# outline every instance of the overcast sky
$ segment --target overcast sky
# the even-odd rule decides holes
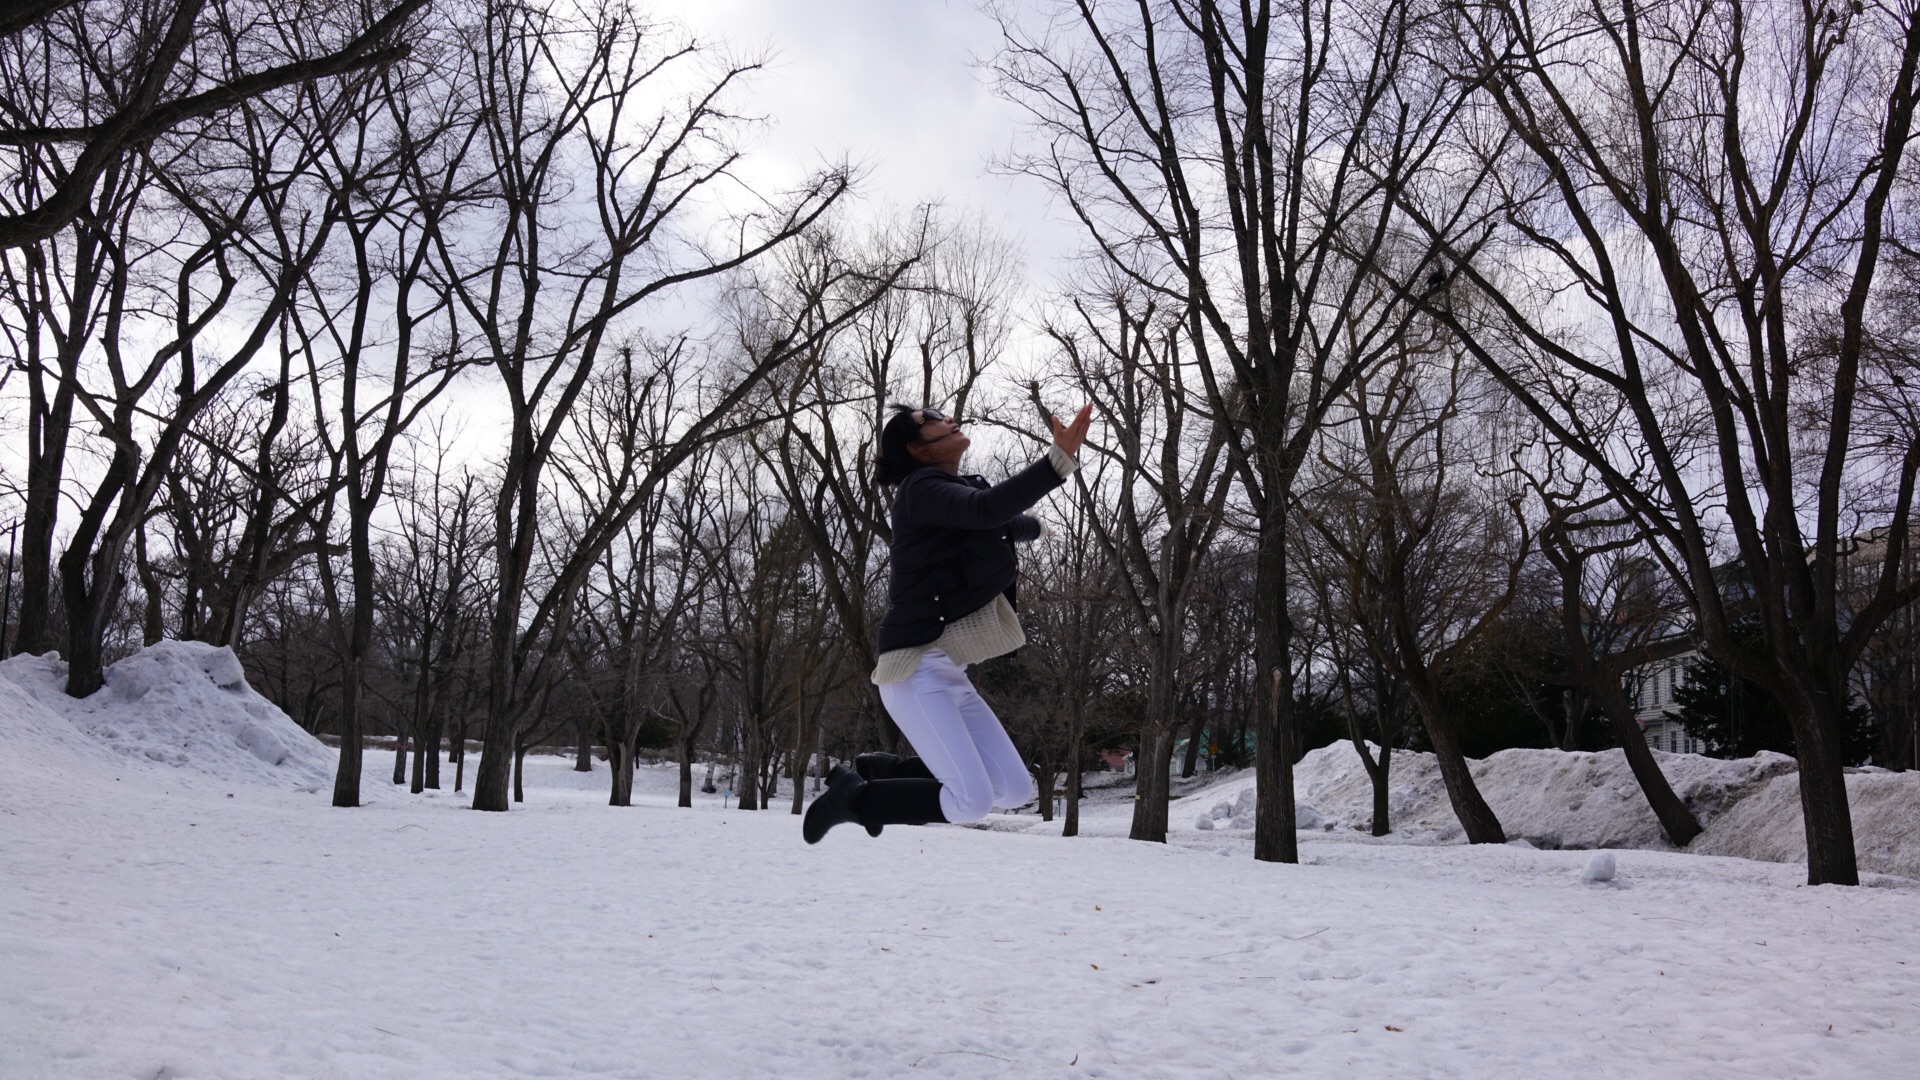
[[[975,59],[990,57],[1001,42],[996,24],[971,0],[663,0],[656,6],[705,40],[722,41],[743,52],[767,51],[774,60],[741,102],[770,122],[755,150],[754,173],[784,177],[844,155],[865,167],[863,202],[900,208],[938,200],[958,214],[977,211],[1029,253],[1028,272],[1038,285],[1046,280],[1054,260],[1072,250],[1077,236],[1055,211],[1039,182],[991,174],[988,162],[1020,138],[1022,113],[994,95]]]

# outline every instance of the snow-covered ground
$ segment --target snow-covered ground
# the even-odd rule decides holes
[[[1583,882],[1591,851],[1372,843],[1346,829],[1303,834],[1303,865],[1255,864],[1246,830],[1178,828],[1169,846],[1124,841],[1125,802],[1090,804],[1083,838],[951,827],[891,828],[877,841],[847,827],[808,849],[791,814],[726,809],[715,796],[677,810],[672,768],[643,770],[632,809],[606,807],[604,766],[584,777],[559,758],[530,760],[528,803],[507,815],[475,813],[453,792],[411,796],[370,774],[363,808],[335,811],[308,780],[304,744],[266,772],[203,739],[180,763],[120,725],[137,701],[97,701],[84,724],[44,707],[0,669],[0,1066],[3,1077],[1193,1077],[1886,1077],[1911,1075],[1920,1050],[1920,887],[1878,876],[1871,888],[1803,887],[1800,866],[1680,853],[1618,849],[1613,883]],[[1189,791],[1176,819],[1205,812],[1219,792]],[[218,659],[190,656],[174,666],[213,682]],[[154,709],[161,722],[186,731],[185,709]]]

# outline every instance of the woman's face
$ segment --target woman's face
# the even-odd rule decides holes
[[[942,417],[937,419],[930,418],[921,424],[919,431],[919,442],[908,448],[915,458],[927,464],[956,468],[971,442],[957,420]]]

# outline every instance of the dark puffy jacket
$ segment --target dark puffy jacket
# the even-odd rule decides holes
[[[992,486],[979,476],[953,474],[934,466],[915,471],[900,484],[891,510],[892,534],[888,609],[878,628],[879,652],[930,644],[942,634],[946,624],[986,606],[1000,592],[1013,601],[1017,569],[1013,542],[1038,539],[1039,521],[1022,513],[1064,482],[1046,457],[1005,481]]]

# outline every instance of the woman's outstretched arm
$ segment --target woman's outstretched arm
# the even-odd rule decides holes
[[[1048,455],[1007,480],[984,490],[962,484],[942,482],[933,475],[912,478],[902,487],[896,504],[913,520],[938,527],[979,530],[1003,527],[1059,485],[1078,467],[1075,457],[1090,427],[1092,407],[1090,403],[1079,411],[1072,423],[1064,425],[1055,417],[1048,418],[1055,438]]]
[[[895,503],[905,516],[916,523],[946,528],[982,530],[1004,527],[1065,481],[1051,453],[1010,478],[987,489],[977,489],[926,469],[903,485]]]

